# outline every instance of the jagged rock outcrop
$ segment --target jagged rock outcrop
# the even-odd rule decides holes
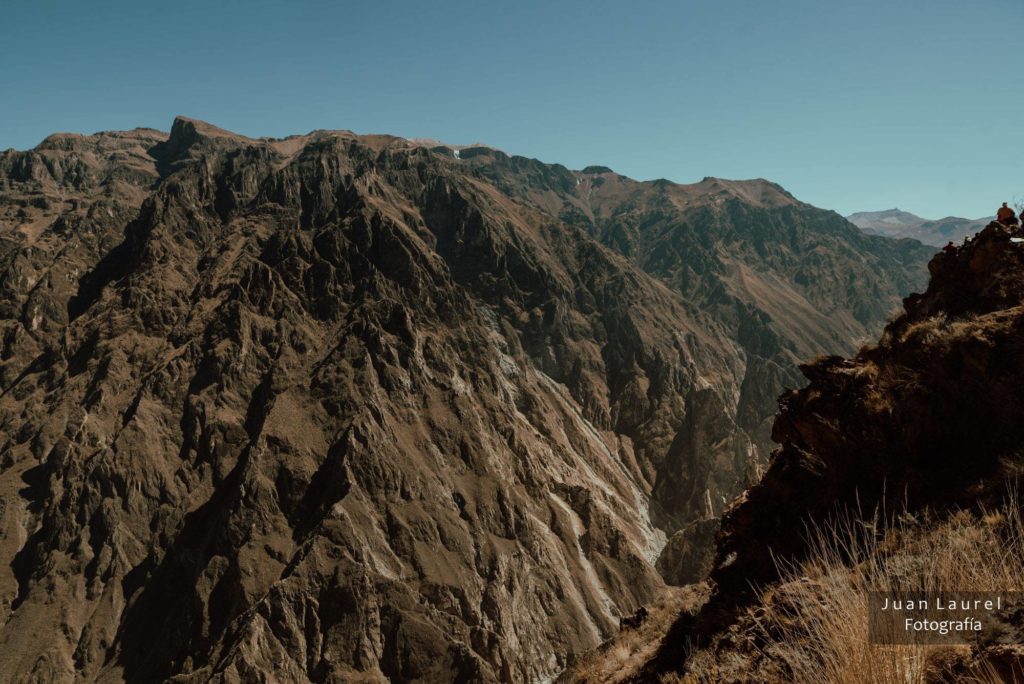
[[[970,243],[952,253],[940,253],[930,262],[931,282],[925,294],[907,297],[905,314],[889,325],[878,345],[865,347],[852,359],[828,357],[801,368],[811,383],[782,397],[773,435],[781,445],[762,481],[726,514],[718,554],[719,566],[712,575],[724,596],[742,597],[744,588],[771,578],[776,568],[768,553],[780,559],[799,557],[804,539],[792,533],[804,520],[821,520],[843,505],[871,511],[881,504],[891,510],[972,505],[1005,494],[1005,478],[1024,464],[1024,423],[1019,419],[1024,412],[1019,392],[1024,376],[1023,350],[1024,251],[999,224],[992,224]]]
[[[326,131],[279,140],[251,140],[197,121],[177,119],[169,136],[150,130],[49,138],[35,150],[0,154],[0,502],[0,651],[9,680],[250,681],[269,671],[288,681],[533,681],[558,672],[573,655],[596,645],[664,587],[655,566],[667,535],[714,514],[757,473],[765,444],[763,401],[790,377],[799,350],[846,344],[878,322],[921,263],[915,247],[872,238],[763,184],[696,187],[633,183],[600,168],[587,171],[587,187],[573,172],[477,146],[450,152],[395,138]],[[659,209],[678,254],[687,253],[686,276],[649,264],[659,252],[646,202],[666,194],[690,197],[697,214]],[[836,245],[861,259],[816,292],[837,294],[832,307],[820,314],[788,276],[830,265]],[[814,321],[807,336],[778,317],[785,312]],[[729,230],[763,230],[751,245]],[[586,220],[567,215],[568,201]]]
[[[710,572],[714,560],[715,538],[720,526],[720,521],[715,517],[691,522],[669,537],[658,559],[656,567],[669,584],[683,586],[703,581]]]
[[[778,578],[779,568],[803,560],[812,548],[802,530],[822,524],[845,511],[894,515],[927,509],[936,515],[949,510],[995,508],[1006,495],[1007,481],[1017,478],[1024,467],[1024,404],[1020,390],[1024,382],[1024,250],[1000,224],[991,224],[970,242],[956,250],[937,254],[929,264],[931,279],[927,292],[905,299],[905,313],[888,325],[878,344],[864,347],[853,358],[825,357],[800,368],[810,382],[806,387],[784,394],[772,436],[781,444],[761,482],[738,498],[723,517],[712,578],[714,595],[696,617],[683,616],[663,643],[660,655],[646,672],[682,666],[682,644],[695,638],[707,644],[755,600],[758,591]]]

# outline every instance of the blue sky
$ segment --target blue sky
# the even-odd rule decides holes
[[[697,0],[616,2],[559,0],[394,2],[269,1],[88,2],[61,0],[0,0],[0,149],[32,147],[54,130],[85,132],[146,126],[167,130],[176,113],[198,118],[244,134],[280,136],[326,127],[434,138],[457,144],[482,141],[507,151],[577,168],[599,163],[636,178],[692,182],[709,175],[731,178],[765,177],[780,183],[804,201],[845,213],[898,206],[933,219],[950,214],[983,217],[1002,200],[1024,200],[1024,6],[1022,0]]]

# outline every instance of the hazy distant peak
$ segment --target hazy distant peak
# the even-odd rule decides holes
[[[989,218],[971,219],[951,216],[936,220],[927,219],[896,208],[880,211],[859,212],[849,215],[846,219],[867,233],[894,238],[913,238],[930,245],[944,245],[949,241],[960,242],[964,237],[975,234],[987,224]]]
[[[856,225],[863,227],[861,224],[870,225],[876,223],[880,223],[888,225],[910,225],[922,222],[927,220],[908,212],[896,208],[886,210],[870,212],[860,212],[852,214],[846,218]]]

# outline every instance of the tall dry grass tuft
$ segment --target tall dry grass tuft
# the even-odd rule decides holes
[[[943,680],[950,663],[962,662],[969,653],[968,646],[906,645],[874,645],[868,642],[868,592],[1011,592],[1024,590],[1024,523],[1017,497],[1012,497],[1000,510],[980,515],[962,511],[936,524],[906,516],[877,534],[878,519],[866,521],[850,515],[810,531],[813,550],[808,561],[782,568],[783,581],[762,593],[760,610],[753,613],[764,658],[782,664],[796,682],[830,682],[836,684],[915,684]],[[966,680],[962,672],[957,681],[1003,682],[993,668],[983,662],[976,664]]]

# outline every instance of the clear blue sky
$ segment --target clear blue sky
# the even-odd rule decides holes
[[[480,141],[516,153],[577,168],[599,163],[636,178],[691,182],[707,176],[774,179],[805,201],[845,213],[896,206],[928,217],[989,215],[999,201],[1024,198],[1024,1],[1015,0],[663,0],[655,2],[438,0],[353,2],[251,0],[247,2],[0,0],[0,149],[32,147],[52,131],[89,132],[145,126],[167,130],[175,114],[195,117],[244,134],[280,136],[326,127],[466,143]]]

